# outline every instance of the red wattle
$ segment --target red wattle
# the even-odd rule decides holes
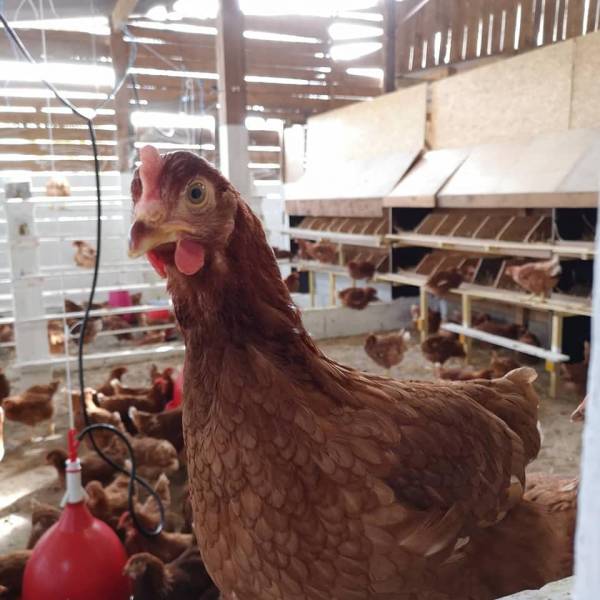
[[[183,274],[190,276],[195,274],[203,268],[205,260],[205,251],[203,245],[196,241],[191,239],[184,238],[178,241],[177,244],[174,258],[177,269]]]

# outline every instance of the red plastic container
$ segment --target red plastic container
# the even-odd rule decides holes
[[[70,498],[78,501],[67,503],[58,522],[47,531],[37,543],[26,565],[23,580],[22,600],[129,600],[131,592],[130,581],[123,573],[127,557],[124,547],[115,533],[108,525],[92,516],[84,502],[79,460],[67,461],[67,490]]]
[[[110,307],[115,308],[119,308],[128,307],[132,306],[131,296],[128,291],[119,290],[117,291],[110,291],[108,295],[108,302]],[[131,322],[133,318],[133,314],[122,314],[122,318],[129,322]]]
[[[174,382],[174,387],[173,398],[170,402],[165,405],[165,410],[171,410],[178,407],[182,404],[183,398],[183,367],[177,375]]]
[[[152,324],[156,322],[165,323],[169,321],[171,317],[171,311],[167,309],[159,309],[155,310],[147,311],[147,319],[149,324]]]

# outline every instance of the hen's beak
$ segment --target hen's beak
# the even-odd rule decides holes
[[[178,232],[174,229],[169,227],[157,225],[149,225],[143,220],[137,219],[132,225],[129,232],[129,251],[128,253],[131,258],[136,258],[146,253],[163,244],[176,242],[178,238]]]

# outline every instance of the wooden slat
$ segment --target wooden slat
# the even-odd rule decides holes
[[[480,5],[479,0],[467,0],[466,5],[466,11],[468,31],[467,33],[466,60],[477,58],[478,39],[479,35]]]
[[[484,4],[483,9],[481,16],[482,20],[481,36],[480,51],[480,56],[487,56],[488,43],[489,37],[490,13],[487,7]]]
[[[510,54],[514,53],[514,49],[516,32],[516,28],[517,6],[513,5],[505,7],[506,13],[506,19],[504,41],[504,53]]]
[[[567,22],[567,37],[570,38],[582,35],[584,8],[584,0],[571,0],[568,5]]]
[[[91,145],[86,145],[66,144],[54,141],[51,145],[48,139],[45,143],[36,143],[32,141],[29,143],[10,146],[8,145],[0,144],[0,154],[9,153],[47,155],[50,153],[61,155],[92,155]],[[98,153],[103,156],[114,156],[116,152],[116,147],[112,145],[110,146],[98,145]],[[2,164],[0,160],[0,169]]]
[[[454,63],[462,61],[462,55],[464,39],[464,34],[465,16],[463,3],[458,3],[451,12],[452,18],[452,41],[450,57],[450,63]]]
[[[546,45],[554,42],[554,38],[553,40],[556,17],[557,17],[556,10],[556,0],[545,0],[544,9],[543,38],[543,44]]]
[[[405,21],[406,18],[414,4],[413,0],[406,0],[396,5],[397,35],[397,42],[396,46],[397,52],[397,73],[401,75],[409,72],[409,63],[411,50],[414,40],[414,22],[412,19]]]
[[[5,138],[20,138],[33,140],[36,139],[44,139],[48,138],[48,130],[40,128],[35,129],[27,128],[6,128],[0,127],[0,137]],[[87,129],[78,129],[56,128],[53,131],[53,137],[58,140],[60,139],[69,140],[82,140],[87,139]],[[96,137],[100,140],[115,140],[115,132],[96,129]]]
[[[523,0],[522,2],[520,36],[518,47],[520,51],[531,48],[535,46],[536,38],[533,33],[534,27],[534,13],[537,0]]]
[[[536,47],[538,44],[539,34],[540,30],[543,30],[543,6],[544,0],[534,0],[534,21],[532,35],[533,43],[533,47]]]
[[[74,171],[93,171],[93,161],[63,161],[52,163],[51,161],[45,160],[29,161],[0,162],[0,172],[6,170],[42,171],[57,169],[61,171],[73,170]],[[115,170],[116,166],[116,162],[101,161],[100,165],[101,171],[110,170]]]
[[[567,0],[559,0],[557,20],[558,23],[557,38],[558,41],[565,39],[566,31],[565,25],[566,7]]]
[[[494,55],[499,54],[500,52],[502,41],[502,10],[498,9],[491,13],[493,17],[492,29],[491,36],[491,54]]]
[[[586,24],[586,33],[592,32],[596,30],[596,22],[597,12],[599,4],[598,0],[589,0],[589,9],[588,16]]]

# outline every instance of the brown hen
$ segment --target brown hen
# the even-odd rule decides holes
[[[7,397],[2,400],[1,405],[4,410],[5,416],[7,420],[14,421],[33,427],[45,421],[50,421],[49,426],[50,433],[54,434],[54,425],[52,421],[54,414],[54,407],[53,398],[60,384],[59,380],[55,380],[46,385],[34,385],[21,394]]]
[[[284,281],[290,293],[298,293],[300,290],[300,272],[294,271],[287,276]]]
[[[421,349],[424,356],[427,360],[433,363],[442,365],[451,358],[465,358],[465,353],[464,348],[457,336],[451,335],[445,333],[430,336],[422,342]]]
[[[85,486],[89,481],[97,480],[105,484],[110,483],[116,475],[115,470],[105,461],[101,457],[94,453],[90,453],[80,458],[82,470],[82,482]],[[51,465],[56,469],[59,480],[64,488],[65,482],[65,477],[67,453],[63,448],[57,448],[49,451],[46,455],[46,462]],[[123,464],[124,460],[119,461],[116,456],[118,464]]]
[[[145,536],[138,531],[129,512],[124,512],[120,518],[116,529],[124,534],[124,545],[129,555],[145,552],[150,553],[164,562],[170,562],[174,560],[185,551],[193,546],[194,538],[193,534],[162,531],[156,536],[150,537]],[[155,526],[155,522],[145,514],[141,513],[137,515],[140,523],[146,528],[151,529]]]
[[[513,265],[506,268],[505,273],[509,276],[521,287],[532,294],[533,296],[542,300],[550,296],[552,291],[558,282],[561,269],[559,258],[556,256],[550,260],[527,263],[522,265]]]
[[[370,302],[377,301],[378,299],[376,289],[371,287],[359,288],[355,287],[351,287],[343,290],[338,293],[338,296],[342,302],[343,305],[354,310],[362,310],[366,308]]]
[[[375,265],[370,261],[349,261],[347,265],[349,273],[351,279],[356,280],[370,280],[374,277],[376,270]]]
[[[78,240],[79,241],[74,241],[72,245],[76,248],[74,259],[76,265],[81,267],[90,269],[94,268],[96,257],[96,250],[91,245],[84,241]]]
[[[18,600],[21,596],[23,574],[28,560],[31,555],[31,550],[19,550],[4,555],[0,555],[0,591],[0,597],[10,600]]]
[[[27,549],[33,549],[38,540],[42,537],[47,530],[59,520],[61,514],[61,510],[54,506],[47,504],[34,501],[31,519],[32,527],[27,545]]]
[[[539,515],[522,499],[526,465],[538,454],[537,399],[532,387],[535,371],[524,368],[492,381],[437,383],[391,380],[355,371],[325,357],[306,332],[289,295],[258,219],[227,181],[204,160],[182,150],[161,157],[153,147],[140,150],[142,165],[133,178],[134,218],[129,246],[132,257],[146,252],[157,273],[166,278],[186,345],[183,419],[195,528],[205,566],[224,595],[248,600],[319,599],[490,600],[562,576],[565,548],[551,530],[551,514]],[[509,576],[499,568],[498,561],[513,567]]]
[[[430,308],[428,308],[428,319],[427,323],[428,327],[426,333],[430,334],[434,334],[438,332],[441,324],[441,313]],[[414,330],[419,332],[421,328],[421,313],[418,305],[413,304],[411,307],[411,313]]]
[[[207,572],[202,561],[198,548],[194,546],[189,548],[173,561],[166,564],[161,560],[152,554],[145,552],[132,555],[125,566],[123,572],[133,580],[133,600],[198,600],[210,598],[208,594],[212,593],[215,599],[219,598],[219,593]]]
[[[410,333],[404,331],[397,333],[391,333],[380,335],[371,334],[365,339],[364,348],[368,356],[378,365],[388,370],[397,365],[403,360],[407,348],[407,344],[410,339]]]
[[[179,453],[183,448],[182,409],[178,408],[157,413],[151,413],[138,410],[135,406],[131,406],[129,410],[129,416],[134,425],[139,433],[146,436],[160,439],[164,439],[170,442]]]

